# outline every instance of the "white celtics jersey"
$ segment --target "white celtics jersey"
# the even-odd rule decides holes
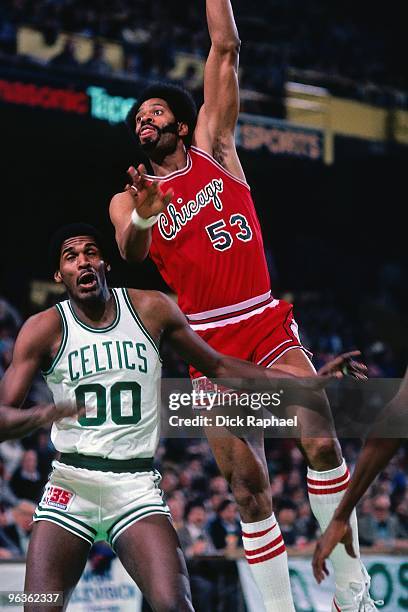
[[[56,402],[77,402],[86,405],[86,414],[78,419],[66,418],[53,425],[51,438],[57,450],[66,453],[77,453],[114,459],[150,458],[154,456],[159,437],[159,414],[161,361],[157,347],[133,307],[126,289],[112,289],[116,305],[116,318],[107,328],[98,329],[90,327],[79,320],[68,300],[56,305],[62,320],[63,333],[60,348],[49,370],[43,374]]]

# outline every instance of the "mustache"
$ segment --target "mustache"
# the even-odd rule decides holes
[[[163,134],[169,133],[170,134],[177,134],[178,130],[178,123],[176,122],[171,122],[161,128],[158,127],[153,125],[151,127],[157,131],[158,136],[157,140],[159,140]],[[140,135],[139,137],[139,144],[140,144],[142,148],[147,149],[151,148],[156,143],[151,143],[149,142],[142,144],[140,140]]]

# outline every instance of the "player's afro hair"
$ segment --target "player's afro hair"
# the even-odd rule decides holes
[[[186,90],[180,86],[171,83],[161,82],[157,82],[145,88],[140,94],[137,100],[130,109],[124,121],[137,141],[135,134],[135,117],[141,105],[147,100],[154,98],[164,99],[167,103],[175,117],[177,121],[183,122],[187,124],[189,128],[188,135],[183,138],[184,142],[187,147],[191,145],[192,138],[197,120],[197,106],[191,94]]]
[[[106,254],[107,250],[106,242],[103,236],[99,230],[90,224],[80,222],[65,225],[56,230],[50,241],[49,254],[50,261],[54,271],[59,270],[61,250],[62,245],[67,239],[79,236],[90,236],[95,239],[97,245],[103,254]]]

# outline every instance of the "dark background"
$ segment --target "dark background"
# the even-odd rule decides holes
[[[406,248],[404,212],[407,152],[404,148],[371,145],[337,137],[335,148],[336,160],[334,166],[326,166],[319,162],[302,161],[256,153],[240,152],[261,221],[275,293],[285,291],[331,290],[350,302],[360,302],[362,295],[377,292],[386,266],[397,264],[401,271],[406,265]],[[47,246],[51,234],[60,224],[80,220],[96,224],[112,238],[113,282],[145,287],[163,286],[152,264],[137,266],[132,271],[118,258],[108,214],[110,197],[125,186],[127,166],[138,161],[125,126],[56,112],[1,105],[0,122],[3,157],[1,178],[3,219],[0,246],[2,273],[1,286],[3,295],[24,309],[27,284],[33,279],[48,279],[52,271],[48,267]],[[406,284],[395,288],[403,298]]]

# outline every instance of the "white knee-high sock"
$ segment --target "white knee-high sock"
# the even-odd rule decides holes
[[[310,505],[323,533],[328,525],[348,486],[350,474],[344,459],[341,465],[334,469],[320,472],[308,468],[307,481]],[[330,557],[334,569],[336,585],[341,588],[349,588],[349,582],[364,582],[362,571],[362,564],[360,560],[357,519],[355,509],[350,518],[350,523],[353,535],[353,547],[357,558],[353,558],[348,555],[343,544],[337,545]]]
[[[267,612],[295,612],[290,584],[286,548],[274,514],[262,521],[250,523],[241,523],[243,544],[247,560],[254,578],[262,595]]]

